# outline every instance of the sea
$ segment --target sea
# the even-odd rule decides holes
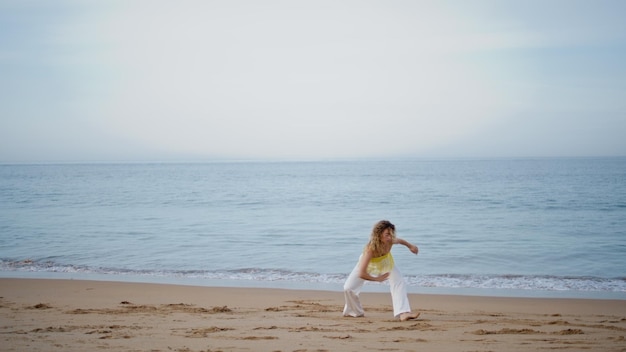
[[[253,161],[0,164],[0,277],[13,278],[76,279],[163,283],[206,286],[261,287],[339,291],[367,242],[374,223],[385,218],[395,224],[398,236],[420,247],[417,256],[400,244],[393,247],[392,254],[412,293],[457,294],[491,296],[626,299],[626,157],[599,158],[392,159],[309,161]],[[387,292],[388,283],[367,283],[364,291]]]

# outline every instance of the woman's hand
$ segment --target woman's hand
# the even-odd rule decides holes
[[[382,282],[388,279],[388,278],[390,274],[389,272],[382,274],[376,277],[372,277],[376,280],[372,280],[378,282]]]
[[[411,243],[408,247],[411,252],[417,255],[419,251],[418,247],[412,244]]]

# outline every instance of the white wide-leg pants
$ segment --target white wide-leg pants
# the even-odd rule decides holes
[[[359,266],[358,263],[349,276],[344,285],[345,307],[344,306],[343,316],[359,317],[364,316],[364,310],[361,304],[359,297],[362,288],[366,280],[359,277]],[[394,316],[397,317],[401,314],[411,312],[411,310],[407,294],[406,284],[399,270],[394,266],[388,278],[390,286]]]

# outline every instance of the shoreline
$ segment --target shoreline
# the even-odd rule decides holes
[[[364,292],[360,295],[367,315],[363,318],[342,318],[343,292],[307,289],[189,286],[191,285],[59,279],[0,278],[0,332],[5,351],[80,351],[98,349],[113,351],[296,351],[361,351],[365,349],[432,350],[444,351],[471,350],[521,351],[551,349],[584,349],[623,352],[626,348],[626,304],[623,300],[558,298],[533,298],[449,295],[439,294],[408,294],[413,310],[422,313],[417,321],[401,322],[393,318],[389,292]]]
[[[0,279],[40,279],[63,280],[77,280],[157,284],[209,287],[258,288],[301,290],[314,290],[342,292],[343,283],[326,283],[283,280],[265,281],[257,280],[216,279],[163,276],[115,275],[77,272],[73,273],[63,272],[48,272],[0,271]],[[618,291],[555,290],[495,288],[447,287],[422,287],[408,286],[408,294],[422,294],[487,297],[578,299],[626,300],[626,292]],[[389,287],[384,283],[367,283],[363,288],[363,292],[389,293]]]

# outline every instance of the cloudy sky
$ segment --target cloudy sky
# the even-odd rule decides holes
[[[316,159],[381,157],[626,156],[626,0],[432,1],[251,0],[163,1],[153,0],[51,1],[0,0],[0,162],[255,159]]]

